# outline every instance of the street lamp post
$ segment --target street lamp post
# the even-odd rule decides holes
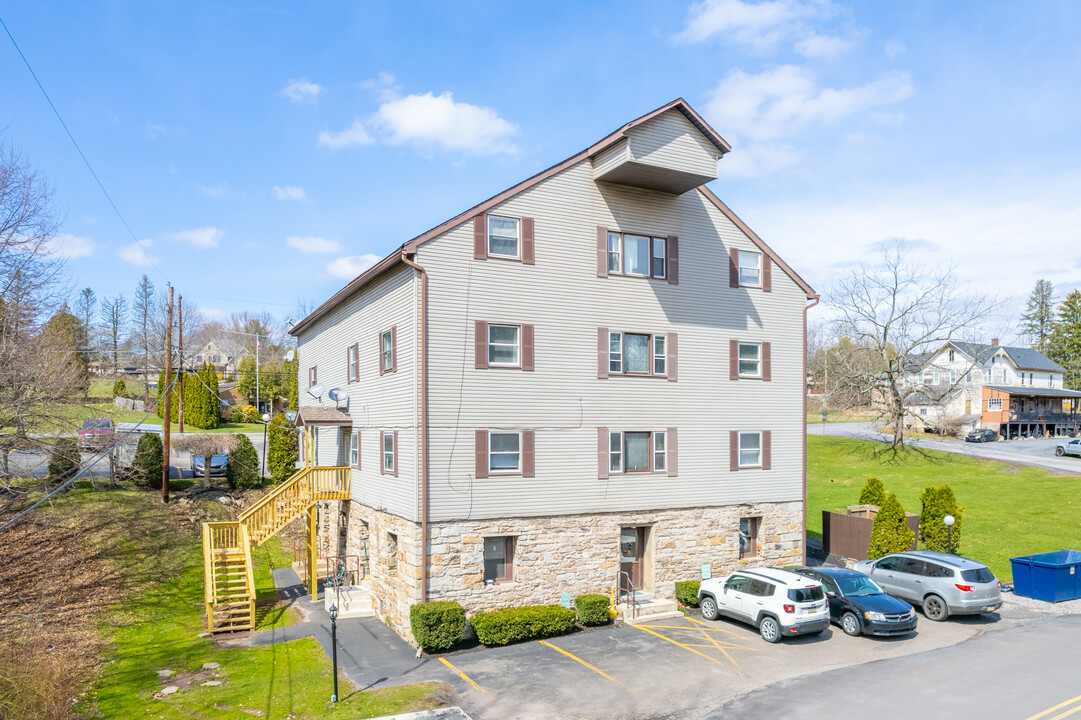
[[[265,476],[266,457],[267,449],[267,425],[270,419],[270,415],[268,414],[264,413],[261,418],[264,424],[264,437],[262,461],[261,478]]]
[[[952,527],[955,522],[955,518],[951,515],[947,515],[942,519],[947,528],[948,536],[948,552],[952,555]]]
[[[338,609],[336,605],[331,605],[329,612],[331,620],[332,661],[333,665],[333,694],[331,700],[332,703],[336,703],[338,699],[338,678],[337,657],[336,634],[336,620],[338,616]]]

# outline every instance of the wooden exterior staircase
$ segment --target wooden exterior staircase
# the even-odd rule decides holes
[[[269,539],[302,514],[306,514],[308,526],[307,545],[309,576],[306,581],[314,600],[317,594],[316,551],[316,502],[326,500],[344,500],[350,497],[349,467],[315,467],[309,466],[302,469],[240,514],[236,522],[203,523],[203,537],[205,596],[208,630],[212,632],[247,630],[255,628],[255,594],[251,550]]]

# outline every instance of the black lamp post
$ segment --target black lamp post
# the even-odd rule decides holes
[[[338,677],[337,658],[336,635],[336,620],[338,616],[338,609],[336,605],[331,605],[329,612],[331,620],[332,659],[333,667],[333,694],[331,700],[332,703],[336,703],[338,699]]]
[[[942,519],[947,528],[948,536],[948,552],[952,555],[952,527],[955,522],[955,518],[951,515],[947,515]]]
[[[267,424],[270,419],[270,415],[265,413],[261,417],[264,425],[264,438],[262,459],[261,478],[265,476],[266,457],[267,449]]]

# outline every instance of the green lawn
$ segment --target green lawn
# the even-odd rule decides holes
[[[895,454],[883,443],[844,438],[808,436],[808,535],[821,538],[821,510],[838,510],[855,503],[868,476],[879,476],[887,490],[896,494],[907,512],[920,513],[919,494],[926,485],[950,484],[965,511],[962,554],[986,563],[1004,582],[1012,579],[1010,557],[1070,548],[1081,549],[1081,477],[1056,475],[1041,469],[982,460],[934,450],[906,450]]]
[[[826,423],[873,422],[876,418],[870,415],[861,415],[832,412],[828,412]],[[822,417],[821,412],[817,412],[809,411],[806,418],[807,424],[822,423]]]

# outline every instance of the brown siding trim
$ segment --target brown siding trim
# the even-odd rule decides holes
[[[475,321],[475,369],[488,369],[488,326],[487,321]]]
[[[522,430],[522,476],[525,478],[533,478],[535,475],[535,431],[531,430]]]
[[[397,357],[396,334],[396,326],[392,326],[390,330],[391,334],[391,360],[392,366],[390,372],[397,372]]]
[[[739,288],[738,256],[738,248],[729,248],[729,286],[732,288]]]
[[[771,381],[771,342],[761,342],[761,360],[762,364],[761,373],[763,381]]]
[[[598,428],[597,432],[598,444],[597,448],[598,470],[598,478],[605,479],[609,477],[609,430],[606,428]]]
[[[535,265],[534,219],[528,217],[521,218],[522,234],[522,264]]]
[[[598,358],[597,375],[598,379],[606,379],[608,376],[608,370],[609,366],[608,359],[608,346],[609,337],[608,328],[598,327]]]
[[[522,361],[521,363],[523,371],[534,371],[535,367],[535,334],[534,325],[530,324],[524,324],[521,326],[522,338]]]
[[[475,478],[488,478],[488,430],[475,430]]]
[[[678,381],[678,334],[675,332],[669,332],[666,336],[667,354],[666,365],[667,377],[668,381],[673,382]]]
[[[669,477],[674,477],[678,476],[678,433],[677,428],[671,427],[666,429],[667,457],[667,473]]]
[[[763,430],[761,434],[761,451],[762,453],[761,466],[763,470],[771,470],[771,430]]]
[[[732,338],[729,342],[730,368],[729,380],[739,380],[738,365],[738,340]]]
[[[669,235],[666,242],[667,262],[666,274],[668,283],[674,285],[678,285],[679,281],[679,266],[678,237],[674,235]]]
[[[473,231],[474,259],[479,260],[487,260],[487,219],[485,214],[481,213],[473,217]]]
[[[739,470],[739,464],[738,460],[739,456],[738,449],[739,449],[738,432],[733,430],[729,432],[730,438],[729,446],[730,458],[730,471],[735,472]]]
[[[607,227],[597,226],[596,244],[597,258],[597,276],[602,278],[607,277],[608,273],[607,268],[607,236],[608,232]]]

